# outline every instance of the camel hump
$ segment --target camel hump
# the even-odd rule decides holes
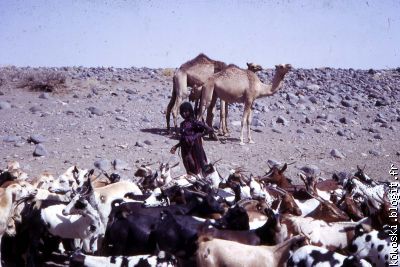
[[[181,65],[180,69],[187,69],[193,66],[198,65],[214,64],[215,61],[209,58],[209,57],[202,53],[199,54],[199,55],[183,64],[184,65]]]

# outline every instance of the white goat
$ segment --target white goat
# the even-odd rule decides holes
[[[362,258],[368,259],[374,266],[381,267],[387,266],[389,265],[392,247],[391,246],[391,241],[396,242],[397,238],[397,231],[388,231],[396,234],[391,236],[384,230],[378,231],[362,225],[356,226],[355,237],[351,243],[350,250],[351,253],[357,255]],[[399,257],[399,252],[397,249],[397,260]]]
[[[172,255],[169,259],[166,255],[164,251],[160,251],[157,256],[146,255],[128,256],[119,256],[105,257],[97,256],[85,255],[78,251],[74,253],[71,257],[70,262],[73,263],[73,266],[98,267],[98,266],[117,267],[123,266],[130,267],[140,266],[157,267],[171,267],[175,266],[176,259]]]
[[[350,236],[349,232],[354,232],[356,226],[362,223],[370,223],[369,219],[363,219],[358,222],[339,222],[327,223],[321,220],[316,220],[312,218],[289,215],[286,215],[282,218],[280,236],[281,240],[285,240],[295,235],[302,234],[308,238],[311,244],[321,246],[331,250],[342,249],[346,247],[350,244]]]
[[[357,257],[351,256],[345,256],[343,255],[318,246],[307,245],[300,248],[295,251],[289,259],[287,263],[287,267],[311,267],[315,266],[322,267],[340,267],[344,266],[349,267],[371,267],[371,264],[366,261],[362,259],[360,261]]]

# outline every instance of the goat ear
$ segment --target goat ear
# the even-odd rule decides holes
[[[287,168],[287,163],[285,163],[281,170],[280,169],[279,174],[282,174]]]
[[[88,173],[88,177],[91,177],[89,176],[93,175],[94,171],[94,169],[91,169]]]

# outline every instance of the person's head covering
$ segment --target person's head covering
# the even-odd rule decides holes
[[[182,115],[184,111],[189,111],[191,117],[194,117],[194,111],[192,106],[191,103],[187,102],[185,102],[180,105],[180,114]]]

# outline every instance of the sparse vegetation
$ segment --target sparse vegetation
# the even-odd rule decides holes
[[[32,91],[53,92],[60,92],[66,88],[65,84],[67,75],[63,72],[51,70],[28,70],[21,75],[20,82],[18,87],[23,88],[27,88]]]
[[[172,68],[166,68],[162,70],[162,74],[167,77],[172,77],[174,73],[174,69]]]

